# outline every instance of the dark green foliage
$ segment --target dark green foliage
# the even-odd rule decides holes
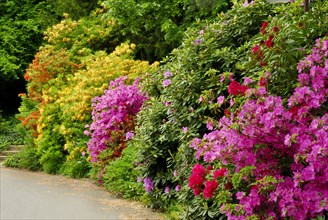
[[[25,84],[23,76],[26,69],[31,62],[37,50],[43,41],[43,31],[45,31],[47,27],[59,21],[59,17],[55,13],[52,7],[43,1],[37,0],[5,0],[0,2],[0,88],[0,108],[11,114],[16,113],[20,101],[17,94],[25,92]]]
[[[88,16],[92,10],[94,10],[97,6],[97,0],[46,0],[47,4],[51,5],[54,9],[58,15],[62,15],[65,13],[69,14],[72,19],[76,20]]]
[[[2,118],[0,114],[0,152],[1,150],[5,150],[7,149],[9,145],[17,145],[24,144],[25,139],[26,135],[25,131],[18,120],[14,117],[10,117]]]
[[[208,19],[212,19],[216,17],[217,13],[229,9],[229,1],[223,0],[216,1],[212,0],[201,1],[197,0],[180,0],[176,1],[166,0],[158,0],[154,1],[142,0],[105,0],[103,5],[107,11],[107,17],[116,21],[116,28],[114,32],[120,41],[129,40],[138,46],[137,55],[138,58],[147,60],[151,62],[160,60],[171,52],[175,48],[180,45],[184,32],[187,28],[193,25],[197,18]]]
[[[30,0],[19,1],[17,0],[8,0],[0,3],[0,15],[1,13],[0,23],[0,79],[8,80],[13,78],[17,78],[23,74],[28,65],[32,60],[35,53],[42,42],[42,33],[47,27],[58,21],[52,7],[49,7],[44,1]]]

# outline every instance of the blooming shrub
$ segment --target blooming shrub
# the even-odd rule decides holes
[[[49,46],[41,47],[39,52],[35,56],[35,58],[28,68],[24,77],[27,82],[27,94],[21,94],[22,104],[20,108],[19,107],[20,113],[19,118],[24,126],[33,131],[35,138],[37,135],[37,121],[40,115],[38,107],[44,100],[41,93],[49,87],[49,80],[53,79],[64,72],[67,74],[72,74],[77,70],[82,67],[70,60],[68,51],[63,49],[59,51],[52,46],[47,45]]]
[[[87,56],[82,59],[82,64],[84,68],[79,70],[73,75],[58,77],[50,82],[50,88],[42,94],[45,101],[40,107],[41,115],[38,124],[38,129],[39,135],[36,140],[41,155],[47,156],[45,161],[50,160],[52,154],[45,154],[44,152],[49,150],[53,147],[58,148],[64,157],[63,162],[56,162],[62,167],[61,172],[70,175],[77,172],[68,167],[75,166],[77,169],[82,164],[88,165],[84,162],[90,157],[87,151],[85,157],[80,154],[87,145],[88,137],[84,135],[84,125],[92,122],[91,116],[92,110],[91,104],[92,100],[95,96],[101,96],[106,88],[108,88],[109,81],[113,80],[120,76],[129,76],[125,83],[131,83],[137,77],[148,71],[153,71],[156,67],[157,63],[150,65],[145,61],[132,60],[132,53],[135,45],[123,44],[119,46],[110,54],[100,51],[94,54]],[[83,169],[81,175],[87,173]]]
[[[264,86],[256,89],[247,89],[246,93],[247,99],[237,112],[223,117],[219,120],[218,129],[204,135],[202,139],[194,139],[191,143],[191,147],[195,149],[198,160],[202,156],[205,162],[221,166],[228,170],[223,179],[216,183],[217,172],[211,173],[205,177],[203,168],[198,182],[194,183],[193,178],[195,174],[194,170],[198,169],[200,165],[195,165],[189,180],[189,185],[194,191],[195,195],[203,194],[206,199],[213,198],[223,201],[221,197],[214,197],[222,191],[227,190],[226,184],[232,183],[232,187],[229,191],[226,202],[222,203],[221,211],[232,219],[245,217],[272,218],[289,217],[295,219],[307,219],[319,216],[328,211],[328,177],[327,173],[328,153],[328,115],[323,107],[328,100],[328,40],[321,41],[317,40],[311,54],[298,64],[298,76],[299,86],[295,89],[293,94],[288,100],[288,106],[286,110],[281,97],[266,94]],[[204,187],[205,178],[214,178],[214,180],[207,180]]]
[[[110,161],[120,156],[122,151],[126,146],[127,141],[132,138],[132,134],[134,130],[136,115],[140,110],[144,101],[148,99],[146,94],[140,91],[137,80],[131,85],[125,85],[124,82],[128,77],[121,77],[110,82],[109,88],[105,91],[103,96],[94,98],[92,106],[93,109],[92,116],[93,121],[89,129],[85,131],[85,134],[92,136],[88,143],[88,147],[93,163],[97,162],[105,165]],[[107,152],[99,156],[99,154],[107,149]]]
[[[182,45],[172,52],[171,56],[166,60],[160,71],[147,75],[142,82],[144,88],[151,98],[147,103],[147,108],[143,108],[138,117],[138,124],[136,134],[139,149],[138,156],[139,168],[142,172],[142,178],[150,177],[154,184],[154,189],[149,194],[153,207],[164,208],[169,207],[173,200],[185,201],[183,204],[186,216],[180,217],[184,219],[208,217],[208,216],[217,217],[221,214],[209,204],[203,206],[204,202],[193,198],[192,194],[187,190],[188,186],[186,184],[191,167],[194,163],[193,153],[189,146],[189,141],[196,137],[204,134],[207,130],[206,123],[210,117],[214,118],[224,113],[216,102],[217,96],[221,94],[225,97],[228,93],[222,94],[229,82],[230,72],[234,70],[241,54],[238,48],[258,33],[258,27],[267,16],[272,13],[270,4],[261,1],[248,7],[237,5],[230,11],[220,14],[213,23],[200,22],[196,27],[188,31]],[[199,44],[195,44],[196,39],[200,39]],[[171,190],[165,193],[168,186]],[[222,108],[227,104],[223,103]],[[222,82],[217,80],[222,78]],[[240,81],[236,77],[236,82]],[[173,189],[178,188],[178,192]],[[245,50],[245,54],[249,52]]]
[[[294,3],[283,5],[277,8],[278,15],[266,18],[259,27],[259,34],[253,38],[250,42],[249,54],[251,59],[243,59],[245,75],[254,77],[256,76],[261,77],[262,73],[267,71],[271,73],[270,86],[267,91],[285,98],[291,95],[297,81],[297,64],[313,46],[312,42],[317,38],[325,36],[328,30],[327,22],[328,10],[328,5],[326,1],[318,1],[311,5],[312,9],[311,13],[305,13],[301,4],[304,1],[295,1]]]

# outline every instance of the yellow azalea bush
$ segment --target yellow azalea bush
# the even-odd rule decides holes
[[[69,49],[74,55],[83,55],[90,54],[91,51],[97,50],[110,49],[112,50],[116,47],[111,38],[111,32],[115,23],[110,20],[105,20],[101,18],[101,13],[97,13],[98,11],[93,13],[90,17],[86,17],[77,21],[71,19],[68,14],[64,14],[65,18],[59,23],[51,27],[44,33],[45,37],[44,38],[48,44],[53,45],[58,49],[65,48]]]
[[[155,71],[159,63],[155,63],[151,65],[146,61],[133,60],[132,54],[135,47],[135,44],[121,44],[109,55],[103,51],[99,51],[82,59],[82,68],[72,75],[62,76],[50,81],[51,86],[43,95],[44,103],[40,107],[40,118],[38,122],[38,131],[39,135],[36,141],[41,157],[41,162],[45,164],[56,162],[48,171],[53,172],[57,170],[74,177],[78,177],[86,175],[88,163],[85,162],[87,159],[86,144],[89,138],[84,135],[85,124],[91,124],[91,115],[92,109],[91,104],[94,97],[102,95],[105,89],[107,89],[110,81],[121,76],[128,76],[128,82],[132,83],[134,79],[147,73]],[[87,166],[82,168],[79,172],[71,168],[77,164],[83,163]],[[65,164],[58,170],[60,164]],[[45,167],[49,168],[47,164]]]

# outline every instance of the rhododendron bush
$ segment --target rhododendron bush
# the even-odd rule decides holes
[[[128,78],[126,77],[121,77],[110,82],[109,88],[105,90],[104,95],[93,99],[92,109],[92,117],[93,121],[89,129],[85,131],[85,134],[92,136],[88,143],[88,147],[93,163],[99,162],[98,163],[102,164],[101,169],[110,161],[120,156],[122,151],[126,146],[126,142],[133,137],[136,116],[142,106],[144,101],[147,100],[147,95],[140,91],[138,84],[138,79],[131,85],[125,85],[124,81]],[[103,172],[99,169],[99,178],[100,180]],[[99,155],[106,150],[107,151],[101,155]]]
[[[272,218],[310,219],[328,212],[328,115],[326,111],[328,95],[328,40],[321,41],[317,40],[311,54],[298,64],[298,80],[299,84],[287,101],[287,106],[284,105],[284,101],[281,97],[267,94],[265,87],[249,88],[245,91],[246,101],[237,111],[223,117],[219,120],[217,129],[204,135],[202,139],[196,138],[189,145],[196,150],[196,158],[212,165],[206,168],[202,165],[196,164],[189,179],[189,185],[196,196],[202,195],[207,199],[218,200],[221,205],[221,212],[225,213],[230,219],[245,219],[245,217]],[[244,95],[234,93],[232,95]]]

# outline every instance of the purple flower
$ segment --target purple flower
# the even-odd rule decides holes
[[[91,138],[88,143],[88,149],[92,158],[91,162],[96,162],[99,154],[110,146],[112,143],[123,142],[132,137],[133,133],[128,131],[133,128],[133,125],[126,126],[126,128],[122,128],[122,124],[127,124],[128,120],[135,118],[142,106],[144,101],[148,99],[147,95],[140,91],[137,80],[131,85],[125,85],[124,81],[127,77],[121,77],[112,81],[111,81],[108,89],[104,91],[104,95],[93,99],[92,108],[92,115],[93,121],[90,127],[90,129],[84,132],[87,136],[89,134]],[[114,134],[118,132],[119,130],[127,135],[125,137],[117,136],[113,139]],[[121,151],[116,151],[114,156],[119,156]]]
[[[85,156],[85,151],[82,151],[81,155],[84,156]]]
[[[251,78],[247,77],[245,77],[244,81],[244,85],[247,86],[249,84],[253,83],[253,80]]]
[[[170,187],[168,186],[166,186],[164,191],[167,195],[170,191]]]
[[[137,177],[137,182],[140,182],[138,183],[142,182],[143,178],[142,180],[142,177]]]
[[[144,180],[144,185],[146,192],[151,192],[154,188],[154,184],[150,178],[148,177],[147,176]]]
[[[166,101],[165,103],[164,101],[164,105],[167,107],[172,103],[170,101]]]
[[[164,73],[164,77],[167,78],[171,77],[172,75],[172,73],[168,70]]]
[[[245,0],[243,4],[241,4],[245,7],[247,7],[249,5],[248,0]]]
[[[245,193],[243,192],[238,192],[236,193],[236,197],[238,200],[242,200],[240,199],[244,198]]]
[[[169,79],[167,79],[163,81],[163,86],[166,87],[170,85],[171,84],[171,80]]]
[[[234,100],[232,99],[230,99],[230,106],[232,107],[234,104]]]
[[[84,133],[84,135],[89,136],[90,136],[90,132],[87,130],[85,130]]]
[[[247,184],[244,192],[238,191],[233,185],[224,187],[231,192],[237,200],[233,209],[229,208],[228,204],[223,204],[221,210],[230,219],[244,219],[252,215],[260,218],[264,210],[269,218],[306,219],[322,215],[328,211],[327,201],[328,195],[327,185],[328,181],[327,157],[328,147],[328,114],[325,108],[328,100],[328,90],[327,86],[328,78],[328,40],[323,41],[317,40],[311,54],[299,63],[297,69],[300,84],[294,89],[294,93],[288,98],[288,109],[284,105],[284,99],[279,96],[269,95],[264,86],[249,92],[253,97],[247,96],[245,101],[236,112],[229,112],[219,120],[218,129],[203,135],[202,139],[198,138],[192,139],[189,146],[196,151],[195,158],[209,163],[222,163],[222,165],[233,165],[234,173],[243,174],[243,179]],[[202,164],[194,167],[189,180],[189,186],[193,189],[196,196],[203,195],[206,200],[216,195],[216,189],[219,183],[206,179],[209,174],[206,168]],[[255,181],[263,178],[269,177],[276,182],[275,186],[267,195],[259,192],[270,183],[260,183]],[[252,178],[248,175],[244,175],[241,170],[249,166],[253,167],[251,174]],[[212,174],[216,180],[221,174],[217,170]],[[323,115],[319,114],[317,110],[323,111]],[[269,79],[269,72],[264,79]],[[285,170],[291,175],[284,175]],[[282,156],[287,160],[281,160]],[[228,172],[225,176],[230,176]],[[208,121],[207,126],[211,125]]]
[[[178,192],[181,190],[181,186],[179,185],[178,184],[175,188],[175,191]]]
[[[186,133],[188,132],[188,127],[183,127],[182,130],[185,134]]]
[[[178,171],[174,170],[173,175],[175,177],[177,177],[177,172]]]
[[[209,130],[213,130],[214,126],[214,124],[212,120],[208,120],[206,124],[207,129]]]
[[[135,133],[129,132],[127,132],[126,135],[126,140],[129,140],[133,138],[134,134]]]
[[[204,34],[204,30],[200,30],[199,34],[202,35]]]
[[[217,98],[217,102],[220,107],[224,102],[225,98],[224,96],[220,96]]]
[[[224,82],[225,78],[225,76],[224,75],[220,75],[220,83]]]
[[[199,45],[202,41],[200,39],[196,39],[195,42],[196,45]]]

